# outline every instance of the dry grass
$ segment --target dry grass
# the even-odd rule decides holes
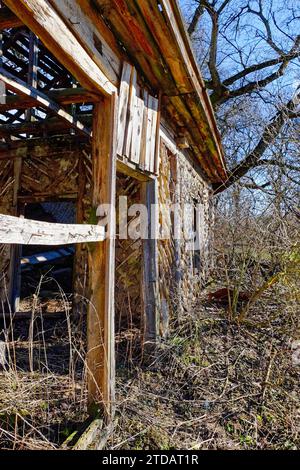
[[[118,378],[118,424],[109,445],[112,449],[300,449],[300,366],[292,363],[291,340],[298,334],[298,315],[291,303],[274,301],[274,292],[266,295],[251,311],[247,322],[240,325],[228,321],[226,310],[198,302],[193,309],[193,315],[186,314],[181,323],[166,341],[160,345],[157,356],[147,368],[136,367],[129,376],[125,370]]]
[[[288,268],[278,282],[263,290],[242,317],[240,313],[244,307],[237,302],[229,308],[207,302],[206,291],[171,327],[169,337],[161,341],[153,357],[143,357],[139,329],[120,332],[116,339],[117,361],[117,407],[115,429],[106,445],[110,449],[300,449],[300,350],[297,364],[292,343],[300,339],[299,306],[299,252],[291,252],[292,243],[286,243],[276,257],[281,256]],[[57,322],[42,320],[41,305],[36,297],[32,320],[7,324],[5,330],[9,354],[7,367],[0,374],[0,448],[5,449],[56,449],[87,419],[86,405],[85,320],[71,321],[69,301],[61,291],[61,299],[65,306],[65,318]],[[265,272],[260,272],[261,258],[265,264],[265,250],[254,268],[248,252],[239,249],[229,263],[227,255],[222,258],[226,265],[217,266],[209,288],[227,286],[238,290],[249,289],[256,292],[264,281]],[[241,255],[252,263],[245,267],[245,262],[240,263]],[[261,246],[257,247],[256,254],[266,245],[260,237]],[[247,246],[255,246],[247,239]]]
[[[31,320],[23,320],[6,322],[5,335],[7,350],[7,362],[0,374],[0,448],[20,450],[29,449],[55,449],[87,418],[86,405],[86,371],[84,361],[83,343],[82,332],[78,330],[77,325],[71,323],[68,308],[65,312],[65,317],[57,321],[51,319],[43,320],[40,314],[37,301],[37,307]]]
[[[155,356],[142,364],[140,355],[128,355],[137,350],[134,341],[139,342],[139,335],[124,335],[118,339],[117,402],[116,427],[106,447],[113,449],[299,449],[300,368],[292,362],[291,340],[296,337],[299,330],[298,317],[294,303],[279,299],[274,290],[266,295],[251,310],[246,322],[239,325],[229,321],[225,309],[199,299],[191,312],[185,314],[166,340],[159,345]],[[43,341],[36,330],[31,347],[22,337],[21,331],[15,330],[15,342],[10,345],[11,356],[19,358],[0,374],[0,445],[2,449],[56,449],[86,418],[85,368],[80,355],[76,354],[79,342],[74,331],[70,332],[62,320],[52,331],[47,321],[43,326]],[[33,349],[33,372],[29,366],[29,348]]]

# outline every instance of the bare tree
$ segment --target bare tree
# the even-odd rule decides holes
[[[221,192],[241,179],[248,188],[265,190],[272,185],[272,181],[266,180],[267,168],[276,166],[297,184],[299,177],[300,164],[295,159],[291,162],[289,147],[284,159],[273,149],[278,148],[278,140],[285,141],[299,130],[300,102],[300,87],[297,88],[297,73],[299,84],[300,33],[300,3],[293,0],[182,0],[182,5],[188,19],[188,31],[194,44],[213,106],[217,115],[228,160],[229,177],[222,185],[215,188],[216,192]],[[258,169],[260,175],[256,181],[254,175]]]

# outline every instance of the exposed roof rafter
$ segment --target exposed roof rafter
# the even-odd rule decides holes
[[[24,82],[18,78],[14,76],[8,72],[2,67],[0,67],[0,80],[2,80],[8,88],[18,94],[23,95],[29,97],[34,101],[36,106],[39,106],[56,114],[64,120],[68,122],[71,127],[88,136],[92,137],[92,131],[83,124],[78,120],[71,115],[63,108],[58,104],[52,100],[44,93],[28,85]]]

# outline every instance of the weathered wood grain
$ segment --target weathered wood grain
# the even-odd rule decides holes
[[[141,170],[139,166],[127,160],[123,161],[120,156],[119,158],[118,156],[117,163],[117,170],[118,172],[136,179],[136,180],[141,181],[149,181],[153,180],[154,176],[153,175],[142,170]]]
[[[146,148],[145,165],[145,169],[153,173],[154,171],[154,166],[156,142],[156,129],[158,114],[157,116],[158,110],[158,100],[149,94],[148,103],[147,125],[146,136]]]
[[[142,184],[143,201],[146,205],[148,210],[148,239],[143,240],[143,302],[144,328],[143,335],[145,351],[153,349],[157,341],[159,334],[159,313],[160,307],[158,269],[159,269],[158,258],[158,251],[157,232],[159,228],[158,197],[158,189],[157,178],[152,182]],[[150,215],[155,207],[154,217]]]
[[[87,355],[88,377],[88,400],[90,412],[97,415],[100,409],[108,421],[112,418],[114,410],[115,376],[115,364],[114,353],[115,349],[114,330],[115,240],[115,218],[112,210],[107,214],[108,236],[104,243],[96,244],[89,253],[90,298],[88,316],[88,350]],[[93,210],[96,210],[99,204],[108,204],[114,208],[116,195],[116,140],[118,121],[118,103],[117,96],[113,95],[112,99],[106,98],[101,105],[96,105],[94,109],[92,150],[93,178]]]
[[[147,91],[145,89],[143,95],[143,98],[144,102],[143,113],[142,128],[141,141],[140,158],[140,162],[139,162],[141,169],[146,170],[150,167],[146,164],[146,161],[147,135],[148,117],[148,99],[149,95]]]
[[[140,160],[141,145],[143,126],[144,101],[140,96],[140,91],[138,86],[137,91],[135,99],[134,112],[132,128],[132,138],[130,156],[131,161],[138,164]]]
[[[130,84],[132,72],[133,69],[131,65],[125,62],[124,61],[123,67],[120,87],[119,96],[118,124],[117,147],[117,154],[121,156],[123,155],[124,147],[124,142],[127,124],[127,115],[129,98],[130,90]]]
[[[77,79],[83,86],[90,90],[105,94],[110,95],[116,91],[115,87],[106,76],[80,43],[74,34],[53,7],[48,0],[20,0],[17,2],[14,0],[5,0],[5,4],[35,33],[52,53]]]
[[[49,0],[58,13],[63,19],[74,34],[78,41],[112,83],[117,87],[120,79],[121,63],[119,57],[111,48],[99,31],[93,22],[84,12],[79,3],[73,0]]]
[[[133,119],[135,110],[137,75],[135,68],[132,68],[128,103],[127,118],[127,122],[125,135],[124,148],[123,154],[128,158],[130,157],[130,152],[132,143],[133,131]]]
[[[11,244],[36,245],[59,245],[103,241],[105,236],[105,232],[103,227],[97,225],[65,224],[60,224],[36,221],[28,219],[12,216],[0,214],[0,243]]]

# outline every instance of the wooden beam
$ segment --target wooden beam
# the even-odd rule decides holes
[[[22,134],[38,135],[46,133],[57,133],[62,134],[67,130],[71,128],[70,124],[62,121],[58,119],[54,119],[50,118],[45,120],[34,122],[24,122],[20,124],[0,124],[0,138],[7,138],[11,136],[16,136]],[[4,153],[4,159],[9,156],[12,152],[8,152],[6,156]],[[2,153],[0,150],[0,159],[2,159]]]
[[[107,95],[110,95],[116,91],[115,87],[95,62],[70,29],[48,0],[17,0],[4,0],[4,2],[26,25],[31,30],[36,34],[50,51],[80,83],[81,85],[90,90]]]
[[[97,28],[93,21],[85,13],[77,0],[49,0],[59,15],[64,21],[72,32],[76,37],[78,41],[106,76],[115,86],[119,85],[120,72],[121,68],[121,62],[119,57],[111,48],[109,44],[104,38]],[[88,3],[86,0],[83,3]]]
[[[115,283],[114,279],[115,263],[115,219],[113,210],[107,213],[107,237],[104,243],[96,244],[89,252],[89,271],[91,298],[89,303],[88,320],[88,346],[87,359],[88,381],[88,399],[90,414],[96,414],[102,411],[108,421],[112,418],[114,410],[115,361],[114,356],[115,343],[114,334],[114,293]],[[116,186],[116,146],[117,124],[117,96],[113,95],[111,99],[105,98],[102,104],[97,104],[94,109],[92,151],[93,167],[93,210],[96,214],[99,204],[109,204],[111,208],[115,210]]]
[[[109,46],[116,56],[120,58],[121,63],[128,58],[126,51],[121,47],[116,37],[108,26],[104,20],[103,15],[103,10],[98,8],[95,0],[74,0],[80,7],[83,13],[88,17],[103,39]]]
[[[11,255],[9,271],[10,271],[9,276],[9,293],[10,303],[14,311],[19,311],[20,296],[21,278],[20,266],[21,246],[12,244],[10,247],[10,251]],[[10,215],[14,216],[18,216],[18,196],[20,189],[20,184],[22,172],[22,167],[23,163],[21,157],[18,158],[13,161],[14,169],[13,197],[13,203],[11,208]]]
[[[1,7],[3,8],[0,8],[0,31],[2,31],[5,29],[14,28],[22,26],[23,24],[22,20],[12,12],[12,11],[5,7]]]
[[[63,224],[43,222],[22,218],[0,214],[0,243],[9,244],[36,245],[61,245],[79,243],[99,242],[104,240],[104,227],[96,225],[74,224]]]
[[[59,134],[63,136],[63,133],[72,127],[70,123],[57,118],[48,118],[43,120],[31,122],[24,122],[16,124],[0,124],[0,138],[6,138],[12,135],[28,134],[35,135],[43,135],[46,133],[54,133]],[[88,117],[82,115],[81,123],[87,121],[88,125],[91,121],[89,114]],[[0,159],[2,158],[1,151],[1,146],[0,149]]]
[[[38,43],[39,41],[32,31],[30,31],[29,36],[29,50],[28,65],[27,84],[36,90],[38,85],[38,62],[39,52]],[[26,109],[25,115],[26,121],[31,122],[35,120],[35,109]]]
[[[158,184],[157,177],[154,181],[142,184],[142,193],[144,202],[148,210],[148,238],[143,241],[143,269],[142,284],[143,306],[143,334],[144,348],[146,353],[151,353],[156,344],[159,333],[159,293],[158,278],[159,274],[158,255],[158,233],[159,225],[158,202]]]
[[[18,78],[14,76],[1,67],[0,70],[0,80],[2,80],[8,88],[15,92],[15,93],[31,97],[35,101],[37,105],[45,109],[55,113],[59,116],[64,120],[68,122],[72,128],[76,129],[82,133],[91,136],[91,130],[85,127],[80,121],[76,120],[63,108],[55,102],[50,99],[47,95],[40,91],[28,85],[24,82]]]
[[[46,95],[53,101],[62,106],[64,105],[75,104],[98,102],[100,99],[99,95],[90,92],[82,88],[68,88],[64,89],[50,90]],[[36,100],[33,99],[29,96],[27,97],[15,95],[5,95],[3,100],[6,103],[0,103],[0,114],[7,111],[17,109],[26,109],[37,106]]]
[[[136,180],[144,182],[153,180],[154,178],[153,174],[149,173],[147,173],[139,168],[138,166],[123,158],[118,156],[117,161],[117,171],[128,176],[130,176],[136,179]]]
[[[43,138],[35,138],[24,140],[20,140],[10,141],[8,144],[0,143],[0,160],[5,160],[18,158],[20,157],[27,158],[27,156],[34,157],[56,157],[65,156],[68,154],[78,152],[81,144],[89,144],[88,140],[85,136],[64,135],[60,136],[55,136]]]

